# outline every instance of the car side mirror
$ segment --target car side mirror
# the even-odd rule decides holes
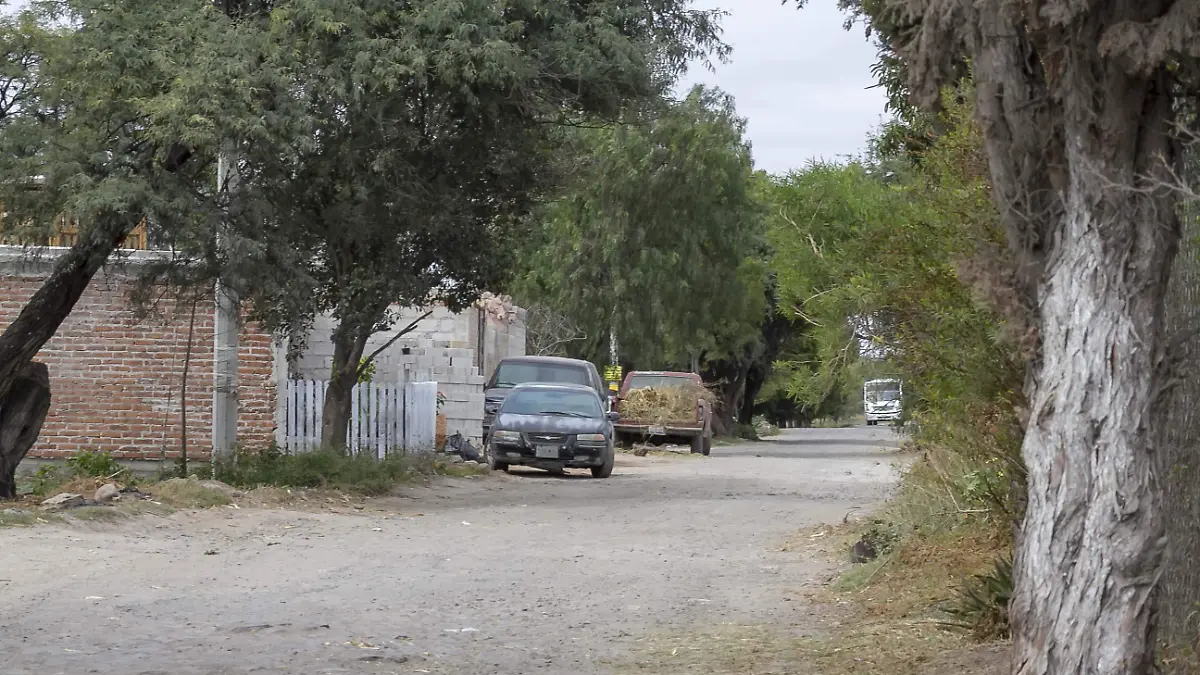
[[[615,422],[619,420],[620,414],[614,411],[607,412],[607,417],[609,421]]]

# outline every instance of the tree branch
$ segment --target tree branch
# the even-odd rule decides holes
[[[400,338],[414,330],[420,322],[432,315],[433,310],[428,310],[395,335],[384,344],[362,360],[358,366],[357,376],[361,377],[366,368],[370,365],[377,356],[398,341]]]

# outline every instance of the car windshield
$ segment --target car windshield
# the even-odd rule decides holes
[[[536,415],[551,415],[576,417],[599,418],[605,416],[596,395],[589,392],[568,391],[560,389],[531,389],[512,393],[506,399],[501,409],[501,414]]]
[[[684,376],[672,375],[631,375],[628,381],[628,390],[648,388],[680,387],[685,386],[694,382],[692,378]]]
[[[588,374],[585,368],[566,364],[530,362],[511,362],[501,363],[496,372],[494,388],[510,388],[518,384],[538,382],[567,384],[590,385]]]

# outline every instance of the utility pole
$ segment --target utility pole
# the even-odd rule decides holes
[[[223,283],[219,273],[215,288],[214,354],[213,381],[212,434],[213,460],[229,456],[236,442],[238,411],[237,383],[239,332],[238,298],[233,290]],[[226,209],[237,182],[236,161],[231,153],[223,152],[218,159],[217,182],[218,191],[225,194]],[[229,248],[223,222],[216,233],[218,249],[224,251]]]

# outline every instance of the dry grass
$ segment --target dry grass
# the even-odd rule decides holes
[[[798,668],[797,657],[802,657],[802,638],[782,633],[773,626],[725,624],[706,632],[677,635],[651,635],[637,640],[635,661],[620,668],[620,672],[649,673],[660,675],[778,675],[807,672]]]
[[[232,504],[235,493],[232,488],[216,481],[203,481],[192,478],[173,478],[148,487],[146,491],[153,496],[155,500],[174,508],[208,508]]]
[[[28,509],[28,505],[18,502],[0,502],[0,528],[13,527],[30,527],[38,524],[47,523],[60,520],[55,516],[48,514],[36,512]]]
[[[653,387],[634,389],[621,399],[620,410],[622,417],[649,424],[667,424],[684,420],[695,419],[696,402],[700,397],[711,401],[715,398],[707,388],[692,384],[679,386]]]
[[[777,626],[728,624],[697,633],[650,635],[639,640],[635,662],[621,666],[621,672],[711,675],[778,675],[800,673],[827,675],[997,675],[1008,672],[1008,647],[1004,644],[978,644],[965,632],[950,630],[941,624],[937,605],[949,598],[965,576],[985,570],[1007,548],[1007,542],[982,520],[936,535],[913,537],[900,543],[891,554],[871,563],[853,566],[824,588],[803,594],[821,623],[807,635],[782,630]],[[830,556],[844,559],[851,544],[876,521],[870,519],[817,528],[797,534],[778,550],[808,557]]]
[[[1171,675],[1200,675],[1200,656],[1195,649],[1189,646],[1180,647],[1168,645],[1163,645],[1160,650],[1158,661],[1162,672]]]
[[[785,632],[774,626],[758,625],[725,625],[706,632],[678,635],[651,635],[638,641],[635,660],[618,668],[618,672],[664,675],[792,675],[800,673],[818,675],[1000,675],[1008,672],[1008,650],[1006,645],[980,645],[971,643],[964,637],[948,633],[936,626],[916,624],[899,629],[877,624],[860,627],[854,626],[852,617],[845,620],[827,637],[807,637]]]
[[[116,503],[50,511],[40,506],[46,495],[28,494],[14,502],[0,502],[0,527],[29,527],[44,524],[64,524],[101,523],[142,515],[166,515],[178,509],[203,509],[216,507],[285,509],[304,511],[333,511],[350,513],[388,509],[371,509],[369,497],[373,494],[384,494],[396,485],[437,476],[471,479],[488,473],[484,466],[472,463],[454,463],[441,458],[430,458],[406,463],[404,476],[388,476],[388,482],[372,492],[359,489],[360,485],[352,484],[346,489],[330,487],[300,488],[266,485],[243,490],[217,480],[173,478],[159,482],[139,482],[136,487],[148,498],[124,493]],[[90,499],[98,487],[113,480],[101,478],[63,476],[48,486],[47,494],[74,493]]]
[[[873,518],[799,535],[787,544],[795,550],[817,550],[846,560],[851,545],[866,533],[883,526],[901,537],[892,549],[871,562],[852,566],[827,587],[814,595],[814,601],[844,612],[840,627],[824,640],[809,641],[805,648],[806,658],[817,671],[829,675],[944,673],[948,675],[980,675],[1007,672],[1007,646],[1002,644],[979,645],[967,632],[947,628],[941,606],[953,597],[968,577],[991,570],[996,560],[1012,549],[1005,527],[993,519],[993,514],[965,508],[961,496],[943,485],[947,467],[921,463],[914,464],[897,499]]]

